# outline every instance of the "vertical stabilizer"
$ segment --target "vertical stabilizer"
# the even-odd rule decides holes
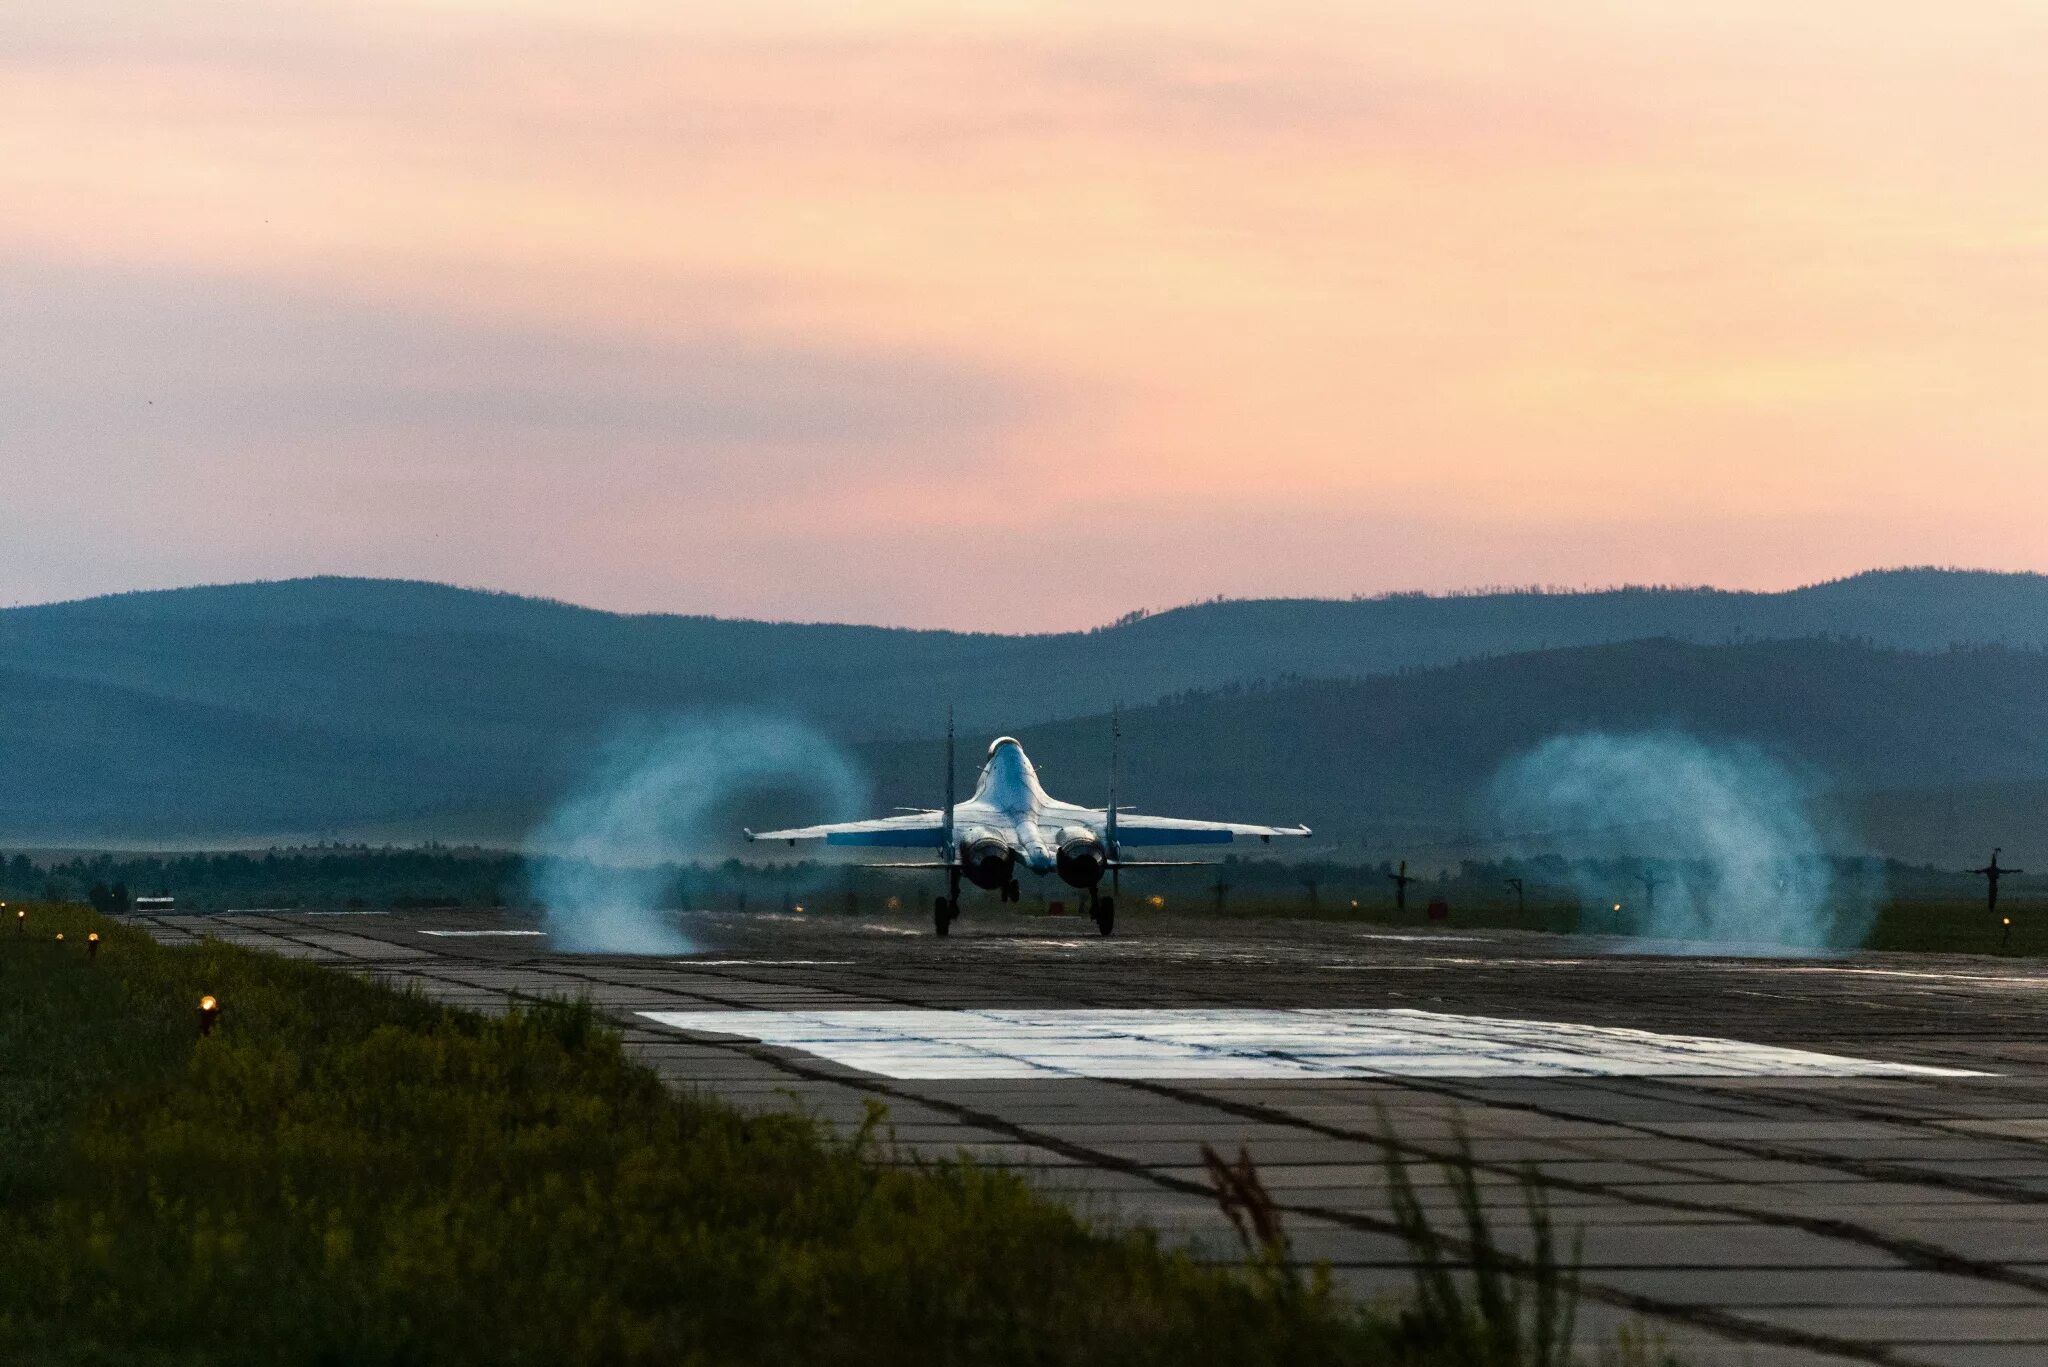
[[[944,813],[942,831],[942,851],[944,860],[949,863],[953,862],[955,850],[954,823],[955,793],[955,731],[953,709],[949,704],[945,754]]]
[[[1110,863],[1113,893],[1118,885],[1117,873],[1120,859],[1117,833],[1118,817],[1118,785],[1120,762],[1120,702],[1112,705],[1112,736],[1108,800],[1106,810],[1105,837],[1106,852]]]

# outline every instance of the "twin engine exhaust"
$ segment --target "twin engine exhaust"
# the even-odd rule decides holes
[[[1061,832],[1056,855],[1056,869],[1059,877],[1070,886],[1085,889],[1094,888],[1102,881],[1109,864],[1108,851],[1102,839],[1086,829],[1072,829]]]

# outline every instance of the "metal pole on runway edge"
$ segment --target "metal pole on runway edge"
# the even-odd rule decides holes
[[[2002,867],[1998,862],[2003,847],[1994,848],[1989,865],[1970,871],[1987,879],[1987,908],[1994,916],[1998,911],[1999,884],[2002,878],[2023,873],[2023,869]]]
[[[1406,860],[1401,860],[1398,871],[1387,876],[1396,885],[1396,912],[1405,911],[1406,887],[1417,878],[1406,875]]]

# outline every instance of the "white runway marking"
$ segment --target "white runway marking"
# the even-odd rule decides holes
[[[2048,985],[2048,977],[1986,974],[1944,973],[1849,966],[1799,966],[1773,967],[1770,971],[1784,973],[1833,974],[1895,978],[1991,985],[1995,986],[2036,988]]]
[[[445,937],[534,937],[543,936],[545,932],[536,930],[489,929],[481,930],[449,930],[423,929],[419,933],[430,936]]]
[[[670,961],[676,965],[684,967],[764,966],[849,966],[855,961],[849,960],[774,959],[690,959]]]
[[[1354,938],[1371,941],[1407,942],[1412,943],[1484,942],[1485,937],[1473,936],[1424,934],[1420,935],[1398,934],[1360,934]]]
[[[1043,1077],[1260,1079],[1397,1076],[1447,1078],[1593,1076],[1799,1077],[1893,1076],[1938,1077],[1980,1076],[1970,1071],[1866,1060],[1706,1037],[1407,1010],[950,1010],[910,1009],[798,1011],[663,1011],[638,1014],[680,1030],[737,1036],[810,1053],[859,1070],[903,1080],[1039,1078]]]

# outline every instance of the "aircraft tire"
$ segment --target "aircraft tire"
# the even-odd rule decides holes
[[[1010,903],[1021,903],[1021,889],[1017,880],[1012,879],[1003,886],[1003,901]]]
[[[1106,937],[1113,935],[1115,919],[1115,902],[1113,898],[1105,897],[1099,899],[1096,906],[1095,918],[1100,934]]]
[[[936,935],[940,937],[948,936],[953,914],[947,898],[941,897],[934,900],[934,927]]]

